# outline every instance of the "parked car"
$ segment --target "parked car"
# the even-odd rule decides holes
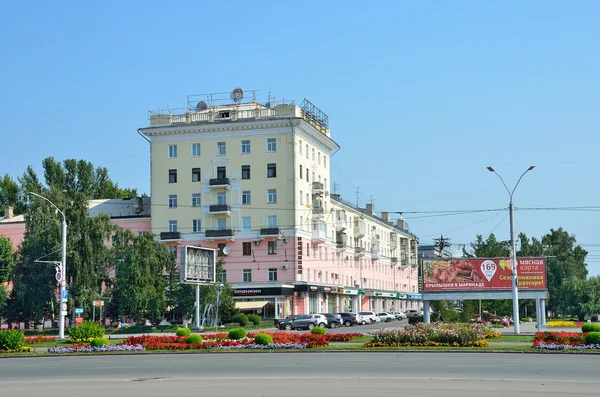
[[[328,320],[326,316],[322,314],[314,314],[315,318],[317,319],[317,323],[319,327],[323,327],[324,328],[328,326]]]
[[[381,322],[390,322],[396,320],[396,316],[390,313],[384,312],[380,312],[376,314],[378,318],[379,318]]]
[[[318,325],[318,319],[314,315],[310,314],[299,315],[291,316],[287,319],[283,320],[278,323],[278,328],[282,330],[305,329],[311,330]]]
[[[374,312],[370,311],[361,311],[357,313],[362,316],[363,320],[361,323],[362,324],[379,322],[381,321]]]
[[[400,311],[391,312],[391,314],[395,315],[395,317],[399,320],[406,319],[407,317],[405,313],[401,311]]]
[[[411,310],[407,310],[405,313],[407,317],[419,316],[423,316],[423,311],[419,309],[409,309]]]
[[[357,313],[350,313],[347,312],[343,313],[338,313],[339,316],[341,316],[342,322],[347,327],[355,325],[360,324],[362,320],[362,317]]]
[[[332,314],[324,313],[326,314],[321,314],[326,317],[327,321],[327,326],[330,328],[334,328],[338,327],[342,325],[342,319],[341,315],[337,314]]]

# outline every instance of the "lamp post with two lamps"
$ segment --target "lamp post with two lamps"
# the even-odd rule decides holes
[[[516,189],[524,175],[535,168],[535,165],[531,165],[520,177],[512,190],[509,189],[501,176],[490,166],[486,167],[489,171],[497,175],[508,192],[510,200],[509,207],[511,249],[510,250],[510,259],[512,275],[513,312],[514,334],[520,334],[520,324],[519,312],[517,270],[516,247],[516,243],[514,231],[514,210],[513,195]]]

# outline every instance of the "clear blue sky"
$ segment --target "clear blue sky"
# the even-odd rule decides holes
[[[524,178],[515,195],[516,207],[592,206],[598,204],[598,176],[600,64],[600,3],[596,1],[562,1],[312,2],[131,2],[72,2],[71,6],[39,1],[4,3],[0,39],[3,56],[0,65],[2,152],[0,174],[21,175],[28,164],[40,170],[43,157],[80,158],[108,167],[111,177],[121,185],[149,193],[149,157],[147,144],[135,131],[148,124],[147,110],[185,106],[188,94],[229,91],[237,86],[300,101],[306,96],[329,115],[332,135],[343,148],[334,156],[334,180],[344,198],[356,202],[355,188],[360,187],[360,205],[373,199],[377,211],[420,211],[499,208],[508,205],[508,196],[498,179],[484,168],[491,164],[511,186],[531,163],[538,167]],[[589,250],[590,274],[600,274],[600,242],[597,212],[521,211],[516,212],[516,230],[538,237],[561,225]],[[469,243],[479,234],[509,238],[507,211],[427,218],[406,214],[412,231],[426,244],[443,232],[454,243]]]

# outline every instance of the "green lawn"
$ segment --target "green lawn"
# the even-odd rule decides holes
[[[534,336],[522,335],[504,335],[500,339],[488,340],[491,342],[495,341],[504,342],[529,342],[533,343],[534,339],[535,339]]]

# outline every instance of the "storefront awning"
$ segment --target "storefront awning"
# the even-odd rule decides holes
[[[261,309],[270,302],[266,301],[252,301],[250,302],[235,302],[235,305],[237,309],[244,310],[250,310]]]

